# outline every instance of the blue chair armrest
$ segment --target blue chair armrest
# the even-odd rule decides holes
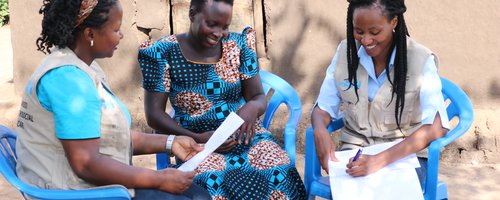
[[[122,186],[111,187],[91,189],[81,190],[49,190],[37,188],[27,184],[20,180],[12,170],[8,166],[4,165],[0,165],[0,170],[3,175],[8,182],[23,194],[38,199],[69,199],[67,200],[76,199],[131,199],[127,189]],[[5,157],[0,156],[0,163],[6,163]]]
[[[27,187],[23,190],[25,194],[36,199],[67,200],[93,200],[93,199],[97,200],[101,199],[120,200],[130,200],[131,198],[129,194],[127,189],[122,186],[115,186],[117,187],[112,187],[100,189],[73,190],[45,190],[37,188],[32,187],[27,189]]]
[[[443,148],[465,134],[472,124],[473,120],[473,106],[469,99],[463,90],[450,81],[442,77],[441,78],[443,96],[445,99],[449,98],[453,104],[448,105],[447,111],[448,117],[450,120],[454,117],[459,117],[459,122],[455,128],[448,132],[445,136],[434,141],[429,146],[427,176],[426,184],[424,190],[424,199],[436,199],[439,185],[438,181],[439,161],[441,148]]]
[[[305,178],[305,185],[308,192],[310,191],[310,187],[313,181],[321,178],[321,166],[318,157],[316,153],[316,149],[314,140],[313,127],[308,127],[306,131],[306,143],[305,170],[304,174]],[[344,125],[342,118],[340,118],[330,123],[327,128],[329,133],[331,133],[343,127]]]
[[[295,165],[295,161],[296,155],[295,153],[296,149],[296,143],[295,145],[296,139],[296,130],[294,126],[295,125],[291,125],[287,124],[285,127],[284,132],[284,148],[290,158],[291,163],[294,165]]]
[[[300,105],[294,107],[288,103],[288,101],[284,102],[288,107],[290,111],[290,117],[286,125],[285,124],[284,135],[284,146],[285,150],[288,154],[292,163],[295,165],[296,149],[296,130],[298,123],[299,123],[302,112],[302,108],[300,102],[294,105]]]

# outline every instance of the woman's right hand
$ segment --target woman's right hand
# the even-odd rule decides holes
[[[180,194],[184,192],[192,185],[195,174],[194,171],[187,172],[183,172],[179,170],[172,168],[169,168],[158,171],[163,180],[159,186],[158,187],[159,190],[175,194]]]
[[[179,158],[184,161],[186,161],[191,158],[199,152],[203,150],[204,149],[203,145],[196,143],[193,138],[186,136],[176,136],[173,142],[172,147],[172,153]]]
[[[316,152],[322,168],[324,170],[328,173],[328,161],[330,157],[332,161],[338,162],[337,158],[335,156],[335,146],[326,128],[318,128],[314,129],[314,137],[316,149]]]

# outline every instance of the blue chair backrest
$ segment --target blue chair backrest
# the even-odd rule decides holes
[[[131,198],[128,192],[128,190],[123,187],[109,187],[96,189],[78,190],[49,190],[37,188],[25,183],[17,177],[15,169],[17,161],[16,151],[15,147],[16,135],[11,129],[0,125],[0,172],[9,183],[18,190],[19,190],[24,197],[29,196],[38,199],[114,199],[118,200],[120,199],[127,200]]]
[[[292,162],[295,163],[296,143],[296,129],[300,120],[302,112],[302,106],[299,95],[298,95],[293,87],[287,82],[278,76],[270,72],[261,70],[260,74],[262,81],[264,92],[269,98],[269,92],[272,88],[273,93],[268,103],[263,122],[265,128],[268,130],[275,113],[281,104],[285,104],[290,112],[290,115],[284,129],[284,145],[285,149],[289,156]]]
[[[467,132],[473,121],[473,108],[468,96],[460,88],[450,81],[441,77],[442,87],[442,93],[445,101],[449,100],[450,104],[446,108],[449,120],[458,117],[459,121],[456,127],[452,128],[445,136],[432,142],[429,146],[427,176],[424,191],[423,190],[425,199],[443,199],[447,198],[447,191],[445,183],[438,183],[438,174],[440,150]],[[310,194],[321,196],[324,198],[329,198],[330,194],[330,189],[326,186],[325,177],[321,177],[321,170],[315,149],[313,131],[311,127],[308,127],[306,134],[305,180],[306,188]],[[344,123],[342,119],[339,119],[329,124],[328,129],[330,133],[343,127]],[[322,182],[320,183],[320,178]]]
[[[295,155],[296,147],[295,143],[296,139],[296,128],[298,125],[302,112],[302,107],[299,96],[291,85],[278,76],[270,72],[261,70],[259,73],[260,74],[264,92],[268,98],[270,98],[264,117],[263,122],[265,128],[268,129],[276,112],[281,105],[285,104],[290,112],[290,115],[284,129],[284,147],[292,162],[295,163]],[[156,155],[157,169],[161,169],[166,168],[169,164],[169,159],[164,152]]]

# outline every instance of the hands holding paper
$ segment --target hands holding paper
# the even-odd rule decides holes
[[[237,144],[236,140],[233,139],[233,137],[229,137],[231,138],[226,139],[223,144],[218,147],[215,151],[218,152],[225,152],[230,150]],[[198,142],[202,143],[206,143],[209,139],[214,133],[216,131],[209,131],[202,133],[198,138]]]
[[[188,160],[199,152],[203,150],[204,148],[202,144],[197,144],[191,137],[183,136],[176,136],[172,144],[172,153],[177,157],[184,161]]]
[[[180,194],[184,192],[192,185],[195,174],[194,171],[191,171],[185,172],[172,168],[165,168],[167,169],[159,170],[158,172],[159,176],[156,176],[160,179],[164,179],[163,180],[158,182],[160,183],[157,188],[162,191],[166,191],[175,194]]]
[[[216,150],[216,152],[225,152],[230,150],[239,143],[240,144],[244,143],[246,145],[252,142],[255,135],[256,125],[258,114],[256,106],[253,101],[249,101],[235,113],[244,121],[242,125],[238,127],[238,129],[233,133],[231,137],[225,140],[223,144],[219,146]],[[214,131],[208,131],[201,134],[200,135],[197,141],[205,144],[214,133]]]
[[[314,131],[314,136],[316,148],[316,152],[318,156],[322,169],[329,173],[329,168],[328,161],[331,160],[335,162],[339,161],[335,155],[335,146],[326,128],[315,128]],[[364,176],[375,172],[384,167],[381,161],[377,160],[376,156],[361,154],[357,160],[353,161],[354,154],[350,159],[346,167],[347,167],[346,173],[350,175],[355,177]]]
[[[255,135],[256,123],[258,113],[256,111],[252,102],[250,101],[237,111],[238,116],[242,118],[244,122],[232,135],[232,136],[224,141],[215,151],[218,152],[225,152],[230,150],[239,143],[249,144],[253,139]],[[201,143],[206,143],[209,139],[214,133],[214,131],[208,131],[203,133],[199,136],[197,141]]]
[[[168,169],[158,170],[159,176],[157,176],[165,181],[160,181],[161,184],[158,187],[159,190],[168,192],[176,194],[180,194],[184,192],[192,185],[195,174],[194,171],[185,172],[172,168],[166,168]],[[204,149],[204,146],[195,142],[191,137],[183,136],[176,136],[172,144],[172,153],[179,158],[184,161],[191,159],[196,154]]]
[[[202,161],[223,144],[225,139],[229,137],[231,134],[235,132],[238,127],[244,122],[238,115],[234,113],[230,113],[230,115],[226,119],[213,134],[211,138],[207,142],[205,145],[205,149],[194,156],[179,167],[178,169],[182,171],[193,171]]]

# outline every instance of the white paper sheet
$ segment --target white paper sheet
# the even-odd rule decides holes
[[[357,149],[337,152],[335,154],[339,162],[329,161],[329,170],[331,193],[334,200],[352,199],[375,200],[390,200],[395,199],[423,200],[423,196],[419,181],[416,173],[414,169],[420,167],[417,157],[413,154],[394,162],[374,173],[364,177],[352,177],[346,173],[346,166],[350,158],[356,154]],[[400,141],[396,141],[363,148],[363,154],[374,155],[391,147]]]
[[[220,125],[209,139],[205,145],[205,149],[194,156],[189,160],[182,164],[178,169],[185,172],[188,171],[192,171],[206,158],[212,153],[230,137],[245,121],[235,113],[231,112],[224,122]]]

